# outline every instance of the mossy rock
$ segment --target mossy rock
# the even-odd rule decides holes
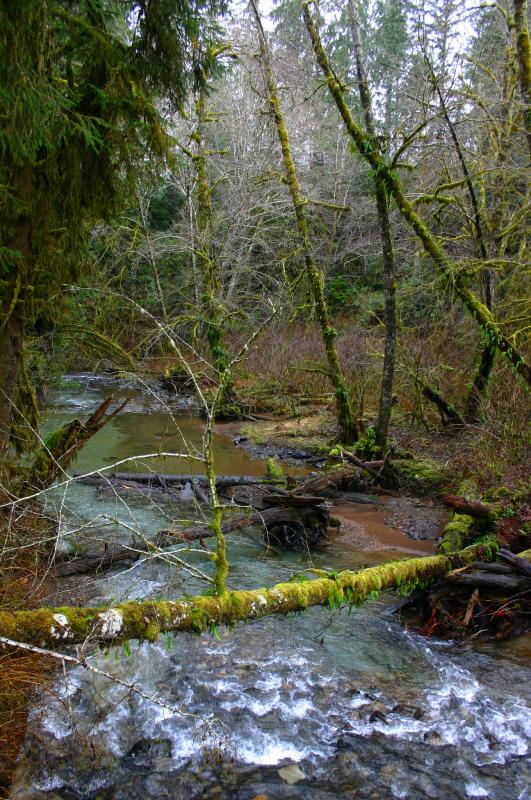
[[[244,416],[242,409],[237,403],[230,402],[220,405],[216,411],[216,415],[215,416],[217,421],[223,421],[227,422],[232,421],[240,421]]]

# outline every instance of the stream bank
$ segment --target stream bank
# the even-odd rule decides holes
[[[424,639],[408,632],[385,610],[386,598],[351,612],[320,608],[284,619],[266,619],[232,629],[195,636],[185,634],[154,643],[137,643],[92,657],[94,664],[193,716],[171,712],[116,684],[78,668],[71,669],[35,701],[12,795],[20,800],[159,797],[290,798],[366,797],[370,798],[491,797],[501,800],[523,799],[530,776],[528,766],[531,695],[525,643],[494,646],[489,643],[460,645]],[[350,568],[399,557],[398,537],[409,516],[416,520],[422,503],[427,522],[438,528],[426,499],[395,509],[390,498],[379,505],[358,502],[339,509],[359,532],[332,533],[324,547],[311,554],[265,550],[260,536],[232,534],[228,537],[231,585],[247,588],[269,585],[311,564],[326,569]],[[52,507],[62,508],[62,544],[68,532],[106,517],[106,533],[127,541],[132,525],[147,533],[195,510],[179,501],[129,501],[127,506],[117,497],[99,496],[94,487],[72,484],[68,494],[49,499]],[[157,560],[148,560],[131,568],[63,582],[56,588],[63,601],[106,603],[137,597],[169,598],[202,590],[200,582]],[[140,400],[96,436],[82,452],[75,468],[88,469],[115,461],[122,453],[144,453],[172,434],[166,409],[147,414]],[[89,410],[102,394],[91,387],[84,392],[72,388],[53,400],[50,423],[71,416],[72,401]],[[228,466],[245,456],[245,474],[263,474],[265,462],[253,460],[221,435],[216,444]],[[435,539],[414,541],[402,533],[401,546],[435,547]],[[191,436],[199,435],[198,423],[185,415],[179,420]],[[374,529],[391,517],[397,523],[388,534]]]

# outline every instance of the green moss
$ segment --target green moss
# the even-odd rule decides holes
[[[286,484],[286,477],[284,471],[282,467],[279,463],[276,458],[268,458],[266,464],[266,476],[267,480],[272,481],[283,483]]]
[[[159,628],[156,622],[151,622],[146,625],[145,631],[145,635],[144,633],[146,639],[151,642],[155,642],[158,638]]]
[[[459,551],[469,533],[474,521],[471,516],[459,514],[454,514],[451,521],[447,523],[442,533],[442,540],[438,548],[439,552],[446,554],[453,553]]]
[[[440,490],[449,487],[452,481],[452,476],[450,470],[446,467],[436,462],[427,460],[401,459],[393,460],[393,465],[400,476],[408,480],[414,481],[425,486],[427,488]]]
[[[359,604],[376,596],[379,592],[395,588],[403,592],[426,583],[456,567],[478,559],[487,560],[494,558],[498,546],[494,537],[486,537],[480,543],[449,557],[442,555],[392,562],[356,572],[346,571],[326,577],[320,577],[302,582],[290,582],[263,589],[225,592],[222,596],[198,596],[172,601],[128,602],[112,610],[122,615],[122,624],[116,632],[115,640],[140,639],[155,640],[159,632],[166,633],[176,630],[202,632],[214,625],[224,624],[231,625],[247,619],[255,619],[271,614],[295,612],[317,605]],[[0,612],[0,635],[25,642],[54,647],[64,638],[69,643],[82,643],[90,633],[97,642],[99,628],[94,625],[95,617],[106,609],[64,607],[60,609],[41,609],[19,612]],[[61,621],[53,618],[59,613],[63,614],[70,623],[64,630],[69,636],[62,636]],[[109,639],[101,632],[100,641],[108,643]]]

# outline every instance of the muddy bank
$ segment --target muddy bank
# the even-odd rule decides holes
[[[395,551],[406,554],[429,555],[436,551],[438,541],[448,515],[446,510],[441,506],[414,498],[381,496],[375,499],[369,504],[350,501],[339,498],[333,509],[333,514],[342,524],[337,533],[329,533],[329,537],[336,546],[342,543],[350,547],[369,552]]]

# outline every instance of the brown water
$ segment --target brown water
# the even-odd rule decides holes
[[[402,553],[408,555],[430,555],[437,550],[437,539],[411,539],[400,527],[400,514],[391,522],[389,505],[391,501],[387,498],[379,498],[380,506],[361,505],[357,503],[345,503],[334,506],[333,515],[341,521],[341,527],[336,534],[329,537],[335,546],[346,545],[357,550],[368,551],[389,558],[397,558]],[[433,509],[434,516],[441,516],[443,521],[446,515],[437,510]],[[410,508],[414,508],[415,500],[408,497]]]

